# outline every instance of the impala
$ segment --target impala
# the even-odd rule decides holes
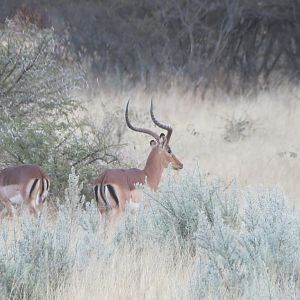
[[[37,215],[38,211],[44,202],[50,187],[50,181],[48,176],[42,168],[36,165],[28,164],[5,168],[0,172],[0,203],[2,203],[4,207],[0,215],[0,221],[6,215],[13,216],[13,205],[27,205],[31,214]]]
[[[148,129],[134,127],[129,121],[128,112],[129,100],[126,106],[125,116],[126,124],[131,130],[147,134],[153,137],[154,139],[150,141],[151,150],[145,165],[144,169],[130,168],[132,169],[109,169],[104,171],[94,182],[94,190],[98,208],[101,215],[111,210],[115,211],[118,215],[124,211],[126,203],[127,201],[138,202],[139,198],[136,189],[136,184],[148,185],[152,190],[156,190],[160,182],[163,170],[170,164],[176,170],[182,169],[183,165],[176,157],[172,151],[169,144],[172,133],[172,128],[157,121],[153,112],[153,105],[151,100],[150,112],[151,118],[155,125],[167,131],[167,135],[161,132],[160,136],[154,132]]]

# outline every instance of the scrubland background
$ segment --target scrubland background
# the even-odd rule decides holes
[[[0,299],[259,299],[298,299],[300,267],[299,162],[300,147],[299,66],[300,9],[298,1],[185,1],[45,1],[2,1],[0,9],[0,166],[24,163],[38,163],[49,173],[52,183],[47,205],[37,220],[29,217],[25,209],[16,208],[16,218],[4,220],[0,226]],[[143,167],[150,149],[148,136],[128,130],[124,120],[124,107],[130,98],[130,119],[133,124],[157,130],[151,122],[149,112],[151,98],[154,102],[155,114],[160,121],[172,125],[174,130],[171,141],[172,150],[185,165],[182,171],[165,170],[159,191],[154,193],[144,188],[143,193],[150,206],[133,211],[129,206],[123,218],[112,231],[105,220],[98,216],[90,182],[107,167]]]
[[[229,184],[235,178],[242,187],[260,185],[281,187],[289,196],[293,204],[298,205],[299,186],[297,182],[299,175],[299,132],[292,128],[297,128],[299,120],[299,89],[291,85],[286,85],[268,91],[264,91],[255,96],[232,96],[221,94],[210,96],[204,102],[192,93],[183,91],[179,86],[175,86],[170,90],[166,92],[160,90],[149,93],[138,87],[126,93],[107,93],[100,91],[95,97],[89,98],[88,109],[97,121],[107,111],[114,110],[119,112],[118,119],[120,124],[124,123],[124,107],[127,100],[131,99],[130,108],[138,117],[135,123],[154,129],[149,116],[150,98],[154,101],[156,114],[159,119],[173,126],[174,130],[171,143],[173,151],[182,161],[186,169],[193,169],[198,166],[205,173],[213,177],[220,177]],[[124,148],[130,166],[136,166],[143,167],[149,152],[149,138],[141,134],[136,134],[125,127],[124,132],[125,140],[127,144]]]

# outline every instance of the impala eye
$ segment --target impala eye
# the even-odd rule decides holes
[[[171,149],[168,149],[167,151],[170,155],[172,153]]]

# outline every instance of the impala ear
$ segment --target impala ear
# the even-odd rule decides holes
[[[155,140],[151,140],[150,143],[151,147],[153,147],[157,145],[157,142]]]
[[[160,137],[159,143],[162,145],[164,145],[166,138],[164,133],[162,133],[161,132]]]

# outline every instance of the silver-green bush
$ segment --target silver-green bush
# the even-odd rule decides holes
[[[52,215],[45,209],[37,220],[25,214],[11,221],[7,221],[0,227],[0,280],[1,294],[10,299],[42,299],[46,297],[58,288],[63,287],[67,282],[70,275],[77,267],[87,264],[87,259],[88,255],[84,255],[83,245],[90,255],[98,242],[95,238],[101,231],[101,226],[99,226],[99,216],[95,206],[91,207],[85,211],[81,209],[78,202],[80,198],[81,187],[78,182],[78,178],[73,170],[69,177],[69,186],[65,193],[66,197],[64,204],[58,204],[59,210],[56,215]],[[87,224],[81,227],[83,231],[79,231],[78,224]],[[87,243],[88,238],[94,241]],[[72,189],[72,195],[69,193]]]
[[[300,256],[300,218],[298,213],[290,207],[285,195],[277,189],[254,188],[246,191],[239,190],[234,180],[228,187],[219,180],[210,180],[197,172],[182,175],[179,180],[173,180],[169,174],[157,193],[146,192],[150,204],[148,208],[141,207],[138,213],[133,219],[129,212],[119,227],[117,243],[131,240],[143,247],[166,246],[173,247],[176,253],[182,253],[194,256],[196,261],[193,275],[191,279],[191,290],[194,296],[199,299],[210,297],[214,299],[243,297],[247,299],[260,297],[260,289],[266,297],[299,296]]]
[[[187,255],[195,262],[190,280],[190,298],[231,299],[283,298],[294,299],[299,298],[300,258],[300,218],[298,212],[291,208],[284,194],[277,189],[253,188],[245,191],[239,190],[235,182],[226,186],[219,180],[210,180],[197,171],[174,178],[168,173],[158,192],[144,191],[147,205],[134,210],[128,205],[124,216],[115,228],[113,236],[107,240],[104,220],[100,218],[94,202],[87,202],[84,210],[79,203],[82,186],[73,168],[69,178],[69,186],[65,192],[65,199],[58,204],[59,210],[54,215],[45,210],[37,220],[23,215],[13,221],[6,221],[1,225],[0,246],[0,293],[9,299],[38,299],[50,297],[48,293],[64,288],[68,284],[71,274],[82,271],[97,260],[109,265],[114,262],[114,255],[125,249],[131,252],[132,259],[137,259],[144,252],[168,248],[175,266],[179,259]]]

